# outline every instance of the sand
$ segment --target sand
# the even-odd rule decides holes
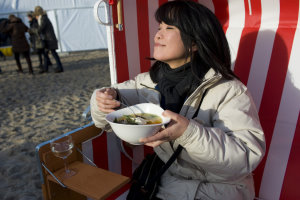
[[[97,88],[110,85],[110,79],[107,50],[97,50],[95,51],[73,52],[66,55],[61,55],[61,60],[63,64],[65,72],[61,73],[54,73],[55,61],[51,55],[50,58],[53,63],[49,70],[49,73],[42,74],[38,74],[38,60],[36,54],[31,57],[35,74],[33,76],[28,73],[28,68],[24,58],[22,64],[25,74],[18,74],[16,71],[17,67],[13,58],[9,56],[4,62],[0,57],[0,66],[2,70],[2,74],[0,74],[0,200],[29,200],[42,199],[41,182],[37,166],[37,162],[35,156],[35,149],[36,145],[79,127],[88,123],[88,121],[82,117],[82,113],[89,104],[90,97],[94,89]]]

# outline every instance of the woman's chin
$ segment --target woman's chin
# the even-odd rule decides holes
[[[165,62],[164,61],[164,59],[160,56],[156,56],[154,53],[153,58],[157,61]]]

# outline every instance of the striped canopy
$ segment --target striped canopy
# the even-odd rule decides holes
[[[226,34],[230,46],[232,58],[232,68],[251,92],[257,107],[266,138],[267,150],[265,157],[254,173],[256,196],[260,199],[274,200],[279,199],[300,199],[300,191],[297,184],[300,179],[300,174],[298,170],[300,166],[300,143],[300,117],[299,113],[300,103],[300,53],[299,4],[299,0],[199,0],[198,2],[203,4],[213,11],[220,21]],[[123,0],[123,31],[119,31],[113,26],[107,27],[111,37],[109,40],[111,73],[113,82],[122,82],[132,78],[141,72],[148,71],[152,62],[144,58],[151,57],[153,50],[153,39],[158,26],[154,18],[154,11],[167,0]],[[123,154],[114,135],[110,134],[104,135],[93,142],[94,160],[102,167],[130,176],[136,165]],[[138,162],[143,156],[149,149],[143,151],[143,147],[139,147],[133,151],[129,147],[127,150]],[[117,10],[115,1],[110,1],[112,5],[112,13],[114,24],[117,24]],[[111,198],[112,200],[127,189],[126,188],[117,195]]]

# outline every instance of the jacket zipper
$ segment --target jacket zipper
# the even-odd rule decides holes
[[[186,100],[183,105],[191,105],[191,104],[195,99],[197,95],[195,93],[196,91],[200,91],[202,89],[204,91],[217,82],[223,77],[220,75],[217,75],[213,76],[213,77],[209,79],[204,82],[199,86],[197,88]],[[185,114],[186,115],[188,111],[188,109]],[[203,91],[203,93],[202,96],[204,93]],[[198,104],[197,107],[199,106]],[[199,101],[198,103],[200,103]]]

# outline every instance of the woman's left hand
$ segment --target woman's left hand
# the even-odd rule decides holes
[[[163,129],[158,132],[154,135],[149,137],[140,139],[140,143],[141,142],[148,146],[155,147],[161,144],[161,143],[177,139],[179,137],[183,134],[187,127],[188,127],[189,121],[187,118],[168,110],[167,110],[163,112],[163,116],[168,117],[172,120],[171,121],[168,125],[166,129]]]

